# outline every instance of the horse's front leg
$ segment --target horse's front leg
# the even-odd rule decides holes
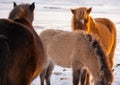
[[[80,76],[80,69],[76,69],[78,70],[73,70],[73,85],[78,85],[79,84]]]
[[[50,80],[52,73],[52,72],[54,68],[54,63],[50,60],[49,59],[50,62],[48,66],[45,78],[46,80],[46,85],[52,85],[50,84]]]
[[[39,75],[41,82],[41,84],[39,85],[44,85],[44,81],[47,69],[44,69],[40,75]]]
[[[44,85],[44,75],[41,75],[40,73],[41,84],[39,85]]]
[[[90,85],[90,75],[88,71],[86,70],[88,69],[82,69],[81,76],[81,81],[80,79],[81,85]]]
[[[72,78],[73,76],[73,85],[78,85],[79,83],[80,77],[82,66],[80,63],[74,60],[72,64],[72,69],[73,73]]]

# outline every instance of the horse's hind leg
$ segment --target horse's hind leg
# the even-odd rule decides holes
[[[81,76],[81,81],[80,79],[81,85],[90,85],[90,75],[88,71],[86,70],[88,69],[82,69]]]
[[[50,80],[52,72],[54,68],[54,64],[50,59],[50,62],[48,66],[45,78],[46,80],[46,85],[50,85]]]
[[[41,85],[44,85],[44,81],[46,73],[47,70],[45,68],[40,75],[41,83]]]

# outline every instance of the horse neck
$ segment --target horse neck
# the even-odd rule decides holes
[[[29,20],[24,18],[25,19],[21,19],[23,20],[19,23],[23,24],[29,28],[29,30],[31,30],[36,37],[37,40],[38,38],[38,36],[34,29],[33,25],[32,24]]]
[[[111,80],[112,83],[113,78],[112,71],[111,73],[112,69],[111,71],[108,67],[103,67],[102,65],[100,69],[99,67],[99,70],[94,71],[92,74],[95,82],[99,81],[100,80]]]
[[[88,28],[88,32],[90,33],[95,32],[96,27],[95,26],[95,20],[91,17],[89,17]]]
[[[25,19],[23,23],[22,24],[26,25],[34,34],[36,37],[35,37],[38,42],[39,42],[39,38],[38,35],[34,29],[34,28],[31,22],[30,21],[30,20]]]
[[[22,19],[22,22],[19,22],[25,25],[31,29],[33,29],[32,22],[31,22],[27,19]]]
[[[89,68],[89,70],[91,73],[93,77],[94,83],[97,83],[97,84],[98,85],[99,82],[100,85],[102,85],[102,83],[109,82],[113,83],[111,82],[113,82],[113,76],[111,71],[105,63],[104,65],[101,61],[97,60],[96,60],[95,64],[93,61],[92,64],[93,63],[92,67]],[[103,85],[105,85],[104,83]],[[92,63],[90,63],[90,64],[91,64]],[[96,84],[95,84],[95,85],[96,85]]]
[[[91,50],[93,50],[93,53],[90,55],[93,56],[89,58],[90,63],[89,64],[88,66],[90,71],[92,74],[95,81],[99,80],[97,79],[102,79],[111,80],[112,82],[113,77],[111,71],[111,69],[110,69],[108,61],[104,52],[102,49],[101,45],[100,44],[96,39],[92,39],[92,37],[88,36],[88,37],[90,41],[91,46]]]

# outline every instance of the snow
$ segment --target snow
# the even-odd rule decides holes
[[[33,24],[37,33],[39,34],[41,31],[50,28],[55,29],[59,29],[64,30],[71,31],[71,22],[72,14],[70,10],[72,8],[80,7],[81,6],[92,7],[92,11],[91,16],[94,17],[104,17],[108,18],[114,22],[117,29],[117,44],[115,54],[114,65],[120,64],[120,52],[119,54],[120,46],[120,0],[83,0],[28,0],[30,1],[26,0],[23,1],[19,0],[0,0],[0,18],[7,18],[10,11],[13,7],[13,6],[12,2],[21,3],[25,2],[26,3],[30,3],[34,2],[36,3],[35,14],[35,18]],[[64,68],[60,66],[56,65],[54,70],[52,74],[51,81],[51,85],[72,85],[72,72],[71,68]],[[114,80],[113,85],[120,85],[120,67],[115,67],[114,76]],[[32,82],[32,85],[40,85],[40,81],[39,76]]]

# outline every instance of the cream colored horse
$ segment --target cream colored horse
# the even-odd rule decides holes
[[[94,85],[111,85],[113,80],[113,75],[110,68],[106,58],[106,56],[103,51],[100,45],[96,39],[91,35],[81,31],[70,32],[58,30],[48,29],[50,30],[46,30],[42,32],[41,31],[40,37],[44,47],[46,55],[52,59],[56,64],[65,67],[72,67],[73,73],[73,85],[78,85],[80,77],[80,75],[84,74],[82,72],[82,70],[85,68],[83,67],[88,68],[93,77],[94,83]],[[80,82],[82,84],[80,85],[84,85],[84,83]]]

